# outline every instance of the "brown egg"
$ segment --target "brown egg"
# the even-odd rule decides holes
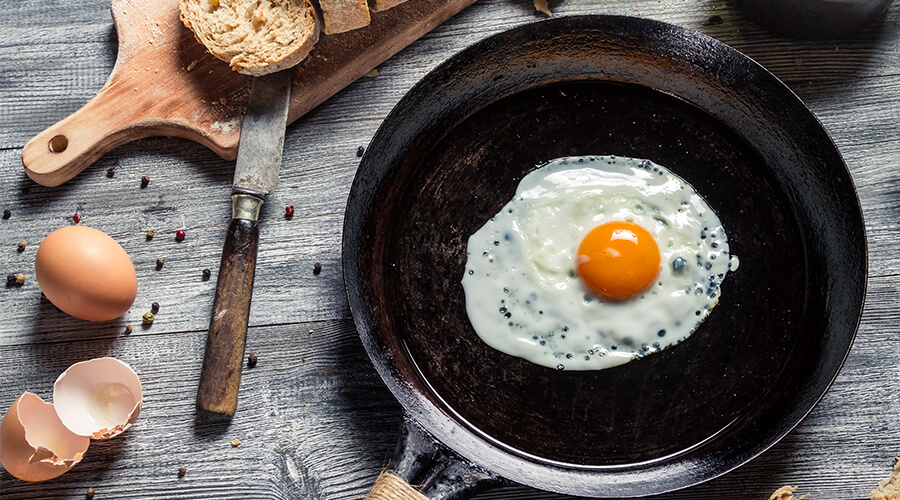
[[[64,312],[75,317],[92,321],[104,321],[116,318],[125,313],[133,304],[137,290],[136,272],[129,256],[117,242],[101,231],[85,226],[67,226],[52,232],[39,246],[35,259],[35,269],[37,280],[47,299]]]

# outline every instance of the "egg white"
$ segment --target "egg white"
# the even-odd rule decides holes
[[[613,367],[666,348],[687,338],[704,320],[719,300],[720,285],[729,269],[736,269],[738,260],[730,255],[726,234],[716,214],[687,182],[663,167],[647,160],[610,156],[559,158],[531,172],[520,181],[515,197],[468,240],[466,270],[462,279],[468,316],[477,334],[492,348],[549,368],[572,370],[593,370]],[[643,293],[626,301],[606,301],[594,294],[577,276],[575,256],[583,237],[595,227],[610,221],[636,222],[652,234],[660,249],[661,269],[656,283]]]

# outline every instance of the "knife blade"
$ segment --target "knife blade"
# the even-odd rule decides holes
[[[235,415],[244,356],[259,237],[258,223],[261,207],[267,197],[276,187],[282,157],[285,131],[289,106],[293,69],[253,78],[247,108],[242,124],[232,192],[233,211],[222,254],[196,402],[198,413],[214,417],[229,418]]]

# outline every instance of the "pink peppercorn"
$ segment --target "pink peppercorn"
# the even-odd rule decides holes
[[[292,217],[294,214],[294,206],[292,205],[285,207],[285,213],[286,217]]]
[[[175,236],[176,241],[181,241],[185,239],[186,234],[184,230],[177,230]]]
[[[80,215],[76,213],[75,215],[74,213],[73,219],[75,223],[79,223],[81,219]]]

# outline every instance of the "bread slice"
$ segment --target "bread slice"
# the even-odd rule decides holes
[[[241,73],[256,76],[275,72],[292,67],[304,59],[318,40],[320,27],[310,0],[180,0],[181,20],[194,34],[198,41],[204,45],[212,55],[229,63],[232,69]]]
[[[367,0],[319,0],[319,4],[324,18],[324,32],[329,35],[340,33],[364,27],[369,25],[371,20]]]
[[[900,500],[900,457],[894,457],[894,467],[893,471],[889,477],[879,482],[877,488],[870,493],[870,498],[873,500]]]
[[[372,11],[375,12],[383,11],[396,6],[405,2],[407,0],[373,0],[373,4],[371,7]]]
[[[790,486],[783,486],[777,490],[770,496],[769,500],[800,500],[804,497],[796,497],[792,494],[799,488]]]

